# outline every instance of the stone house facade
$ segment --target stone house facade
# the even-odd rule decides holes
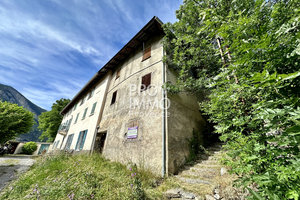
[[[189,155],[190,148],[188,140],[192,138],[193,130],[201,135],[205,123],[200,113],[196,97],[186,94],[169,94],[163,87],[164,83],[176,81],[176,73],[163,62],[163,57],[165,53],[162,42],[164,34],[162,23],[158,18],[154,17],[107,63],[103,66],[91,80],[86,84],[63,110],[64,119],[50,151],[61,150],[76,152],[98,152],[103,154],[106,158],[124,163],[134,163],[155,173],[164,175],[176,173],[180,166],[184,164]]]

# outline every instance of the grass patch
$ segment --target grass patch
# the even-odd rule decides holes
[[[157,178],[149,172],[144,170],[140,170],[135,167],[128,169],[126,166],[116,162],[111,162],[107,160],[100,155],[96,154],[90,156],[82,155],[68,155],[47,156],[39,158],[29,171],[24,174],[17,180],[8,185],[1,193],[0,200],[19,199],[105,199],[162,199],[162,193],[154,188]]]
[[[2,164],[8,165],[11,166],[18,165],[19,163],[19,161],[14,159],[6,159],[8,160],[4,160],[0,162]]]

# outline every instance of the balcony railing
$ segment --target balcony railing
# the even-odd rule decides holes
[[[58,130],[58,133],[64,135],[66,135],[67,134],[71,124],[72,118],[66,122],[61,124]]]

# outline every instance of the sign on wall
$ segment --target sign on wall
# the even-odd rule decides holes
[[[127,139],[133,139],[137,138],[138,134],[138,126],[134,126],[136,127],[132,127],[128,128],[127,137]]]

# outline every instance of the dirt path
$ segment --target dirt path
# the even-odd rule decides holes
[[[21,173],[26,171],[34,164],[35,160],[29,157],[18,157],[12,156],[14,157],[0,157],[0,191],[4,188],[6,184],[12,180],[17,177],[17,175]]]

